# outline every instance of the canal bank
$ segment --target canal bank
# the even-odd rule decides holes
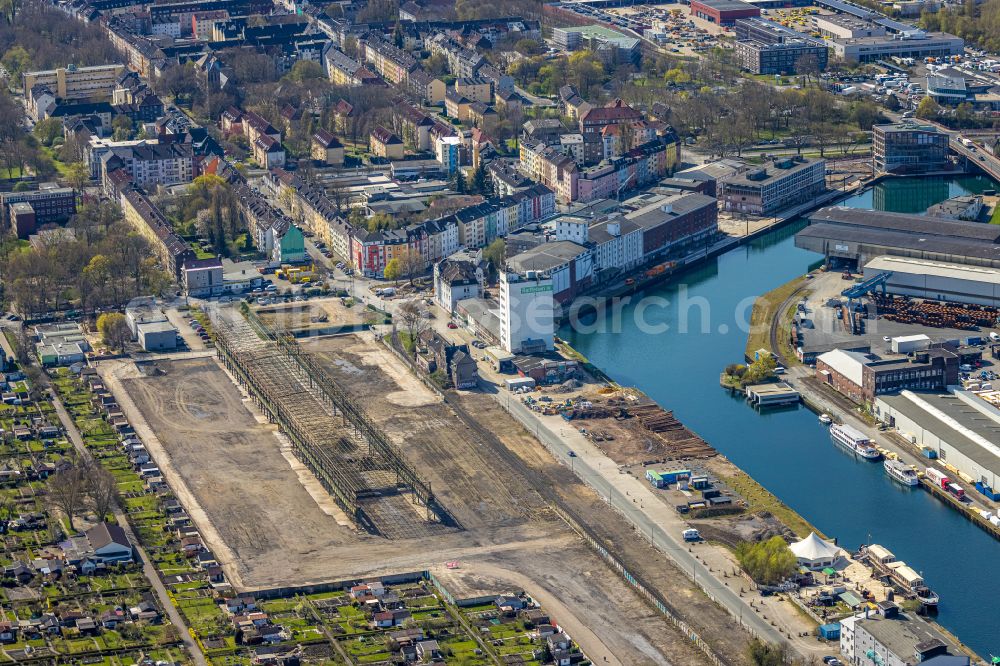
[[[769,233],[673,276],[670,281],[645,291],[645,298],[626,305],[615,319],[607,312],[602,323],[580,331],[564,326],[559,335],[620,384],[637,386],[812,524],[850,549],[872,542],[883,544],[911,563],[943,598],[937,621],[981,655],[996,653],[998,613],[991,607],[1000,592],[1000,580],[984,573],[983,564],[1000,557],[1000,544],[927,493],[893,484],[879,465],[856,460],[831,443],[826,430],[807,407],[760,413],[750,409],[742,398],[719,391],[716,370],[743,356],[750,313],[756,297],[803,274],[820,256],[794,247],[793,235],[805,222],[798,222]],[[936,181],[933,186],[941,200],[970,191],[966,184],[946,180],[943,189]],[[887,180],[877,198],[883,204],[908,199]],[[871,189],[841,203],[859,208],[868,195],[873,203],[877,194]]]

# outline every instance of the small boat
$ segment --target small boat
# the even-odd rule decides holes
[[[867,460],[874,461],[880,458],[881,454],[877,448],[872,444],[870,439],[862,433],[854,428],[845,424],[835,424],[830,427],[831,438],[838,444],[850,452],[855,454]]]
[[[919,479],[917,473],[907,465],[898,460],[886,459],[883,464],[887,475],[894,480],[904,485],[913,487],[919,485]]]
[[[936,610],[937,607],[940,602],[940,596],[928,587],[925,586],[919,587],[915,590],[916,598],[925,607]]]
[[[829,414],[823,413],[818,418],[819,422],[825,425],[828,425],[832,424],[833,420]]]

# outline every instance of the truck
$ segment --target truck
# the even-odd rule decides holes
[[[963,137],[959,140],[964,146],[968,147],[972,147],[974,146],[974,142],[967,138]]]
[[[701,538],[700,534],[697,529],[690,528],[683,531],[682,534],[684,541],[688,542],[692,542],[699,541]]]
[[[963,500],[965,496],[964,488],[955,483],[948,483],[945,489],[957,499],[959,500]]]
[[[944,473],[932,467],[927,467],[924,475],[935,485],[946,491],[951,481]]]

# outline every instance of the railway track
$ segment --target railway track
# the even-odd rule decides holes
[[[568,527],[616,561],[629,569],[629,576],[640,589],[651,590],[657,589],[636,573],[639,564],[626,555],[610,540],[600,535],[590,527],[598,518],[592,514],[584,515],[564,500],[556,490],[557,486],[548,475],[528,465],[525,461],[512,451],[490,430],[484,426],[461,404],[454,393],[444,392],[444,399],[463,423],[482,438],[491,447],[493,453],[536,490]],[[731,663],[698,638],[699,647],[717,666]],[[655,606],[660,605],[667,610],[668,617],[675,619],[683,616],[674,605],[668,604],[660,595],[650,602]]]
[[[785,313],[793,301],[797,300],[808,285],[807,281],[794,290],[779,306],[773,314],[769,334],[769,343],[772,351],[780,364],[788,366],[788,359],[782,354],[778,336],[782,325],[782,319]]]

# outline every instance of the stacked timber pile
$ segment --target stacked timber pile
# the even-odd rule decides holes
[[[699,437],[686,428],[673,414],[654,403],[637,406],[632,406],[628,408],[629,415],[635,417],[645,429],[654,434],[663,441],[669,459],[702,458],[712,457],[717,454],[716,450]]]

